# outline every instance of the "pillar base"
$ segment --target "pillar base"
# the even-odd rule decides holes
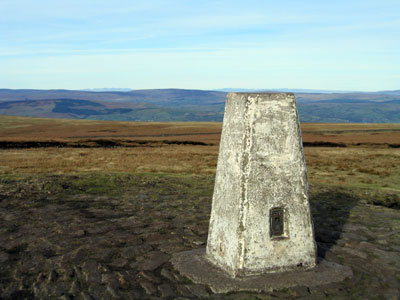
[[[195,283],[200,284],[208,285],[214,293],[223,293],[243,291],[258,292],[269,292],[276,290],[300,286],[312,287],[336,282],[340,282],[347,278],[351,278],[353,273],[350,267],[345,266],[323,260],[320,261],[315,268],[308,270],[304,270],[276,273],[268,273],[243,277],[232,278],[224,271],[209,261],[206,256],[206,249],[202,248],[173,254],[171,261],[176,270]]]

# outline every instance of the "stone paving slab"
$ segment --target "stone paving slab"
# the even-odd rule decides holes
[[[241,291],[262,292],[270,292],[281,289],[301,286],[306,287],[313,287],[331,283],[340,282],[353,276],[353,273],[350,267],[331,262],[324,260],[320,261],[315,268],[305,271],[298,271],[274,273],[268,273],[260,275],[233,278],[210,262],[206,255],[205,247],[193,250],[177,253],[172,256],[172,265],[183,275],[187,277],[195,283],[208,285],[214,293],[225,293]]]

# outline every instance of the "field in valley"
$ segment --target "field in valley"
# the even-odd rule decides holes
[[[176,252],[205,246],[221,129],[221,123],[149,123],[46,119],[0,116],[0,299],[48,298],[83,299],[171,299],[180,298],[246,299],[397,299],[400,295],[400,124],[302,124],[303,140],[310,184],[310,198],[319,257],[353,267],[354,276],[344,282],[320,287],[302,287],[264,293],[233,293],[226,295],[216,295],[207,287],[190,282],[175,271],[169,262],[170,256]]]

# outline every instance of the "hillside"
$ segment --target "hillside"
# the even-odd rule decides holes
[[[127,102],[132,103],[143,102],[157,104],[167,106],[178,105],[204,105],[220,103],[225,101],[226,96],[226,92],[196,90],[174,89],[158,89],[144,90],[104,92],[81,91],[67,90],[20,90],[0,89],[0,102],[9,101],[39,100],[50,99],[70,99],[96,101],[111,102]]]
[[[61,90],[20,90],[0,89],[0,114],[35,117],[103,120],[134,121],[222,121],[225,101],[227,92],[177,89],[164,89],[102,92]],[[307,122],[395,123],[400,122],[400,98],[399,91],[386,91],[377,93],[296,93],[301,121]]]
[[[300,118],[302,122],[315,122],[319,123],[323,122],[342,123],[400,123],[400,102],[388,101],[379,103],[367,102],[358,102],[355,100],[350,100],[346,102],[338,100],[338,102],[329,101],[314,103],[300,103],[298,106]]]

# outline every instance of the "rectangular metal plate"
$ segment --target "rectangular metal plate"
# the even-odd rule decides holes
[[[270,237],[279,237],[283,236],[284,232],[284,209],[282,208],[272,208],[270,211]]]

